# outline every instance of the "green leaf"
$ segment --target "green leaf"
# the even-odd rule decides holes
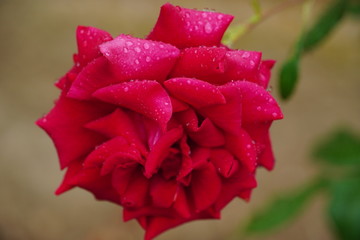
[[[360,2],[359,0],[355,0],[353,1],[349,4],[347,8],[347,12],[354,16],[359,17],[360,17]]]
[[[322,40],[324,40],[340,21],[344,15],[347,9],[348,0],[335,0],[331,5],[320,17],[316,22],[304,35],[304,46],[303,44],[304,51],[308,51],[312,49],[318,45]]]
[[[331,189],[331,195],[332,195],[328,210],[329,216],[333,223],[334,229],[338,235],[339,239],[346,240],[360,240],[360,177],[358,176],[356,177],[348,178],[335,182]]]
[[[308,185],[302,187],[294,192],[285,194],[275,199],[266,207],[261,211],[257,212],[246,227],[244,232],[248,235],[258,233],[265,233],[278,227],[292,219],[298,214],[312,196],[325,186],[325,180],[317,180]]]
[[[295,88],[298,78],[299,73],[298,72],[299,59],[297,57],[293,57],[285,62],[282,66],[280,72],[280,76],[279,81],[280,79],[279,85],[280,91],[280,95],[283,99],[287,99],[291,96],[295,89]]]
[[[334,132],[316,147],[313,153],[313,155],[315,158],[327,163],[338,165],[360,165],[360,136],[356,135],[350,131],[345,129],[341,129]]]

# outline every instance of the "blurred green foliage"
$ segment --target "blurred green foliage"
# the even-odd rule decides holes
[[[315,22],[309,29],[305,29],[299,39],[296,43],[293,48],[293,52],[289,58],[289,59],[284,62],[280,70],[279,83],[280,96],[284,99],[288,99],[293,93],[295,89],[298,79],[299,65],[302,55],[312,50],[316,47],[332,32],[343,17],[347,11],[348,4],[348,0],[335,0],[323,13]]]

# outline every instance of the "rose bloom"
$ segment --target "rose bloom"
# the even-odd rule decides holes
[[[269,135],[269,128],[272,122],[283,117],[279,106],[267,90],[273,60],[261,60],[261,52],[230,49],[219,42],[234,16],[214,12],[200,11],[177,7],[167,3],[163,5],[157,23],[145,40],[122,34],[115,38],[105,31],[92,27],[79,26],[76,32],[78,51],[74,56],[74,66],[56,84],[62,91],[52,110],[36,122],[52,139],[57,150],[61,168],[66,170],[65,178],[55,194],[60,194],[74,187],[80,187],[93,193],[97,199],[110,201],[123,206],[123,217],[125,221],[135,218],[146,231],[145,239],[149,240],[166,230],[191,220],[213,218],[220,219],[220,211],[233,199],[237,197],[248,200],[252,190],[256,185],[255,172],[257,167],[262,166],[270,170],[275,165]]]

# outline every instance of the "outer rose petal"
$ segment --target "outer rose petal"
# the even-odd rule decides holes
[[[245,81],[237,81],[226,84],[224,87],[234,87],[240,90],[240,93],[242,97],[242,103],[243,121],[248,122],[265,121],[282,119],[283,117],[281,110],[276,101],[265,89],[254,83]]]
[[[264,166],[267,170],[272,170],[274,166],[275,160],[272,150],[271,142],[270,140],[269,129],[271,125],[272,121],[269,122],[251,123],[244,125],[244,127],[251,137],[255,142],[258,151],[258,155],[259,159],[258,161],[259,165]]]
[[[234,16],[214,12],[200,11],[173,6],[169,3],[167,3],[162,6],[159,18],[154,28],[148,37],[148,39],[166,42],[176,46],[180,48],[202,46],[219,46],[222,37],[225,31],[232,20]]]
[[[258,73],[253,77],[252,77],[247,80],[254,82],[263,87],[266,89],[268,86],[270,80],[271,74],[271,70],[273,67],[275,63],[275,60],[265,60],[263,61],[262,61],[259,67]]]
[[[260,52],[249,51],[239,50],[235,50],[233,51],[228,51],[225,56],[226,60],[226,70],[224,76],[225,79],[229,81],[232,80],[242,80],[248,78],[250,78],[256,74],[258,70],[260,64],[262,53]]]
[[[233,198],[241,193],[245,190],[252,189],[256,187],[257,185],[254,173],[250,173],[245,169],[241,169],[240,167],[240,171],[238,171],[231,177],[223,180],[222,188],[216,203],[215,206],[215,210],[219,211],[229,203]]]
[[[175,66],[171,74],[171,77],[182,77],[195,78],[209,82],[214,84],[218,84],[225,83],[224,80],[227,80],[223,77],[225,70],[225,53],[228,51],[224,48],[200,47],[192,48],[187,48],[182,51],[180,57]]]
[[[99,45],[105,42],[112,40],[112,36],[108,33],[105,31],[92,27],[78,26],[76,33],[78,49],[78,56],[77,54],[76,60],[80,65],[81,66],[86,66],[88,62],[89,62],[98,57],[102,55],[101,54],[99,50]]]
[[[231,87],[221,87],[220,90],[222,94],[226,100],[226,104],[219,104],[211,106],[206,107],[199,109],[199,113],[205,117],[209,118],[213,123],[221,129],[225,131],[233,134],[237,134],[240,130],[242,122],[242,104],[240,91],[238,89]]]
[[[168,80],[164,82],[166,88],[172,95],[181,100],[195,107],[195,108],[199,108],[211,105],[218,104],[225,104],[225,98],[221,93],[215,86],[211,84],[197,79],[187,78],[174,78]]]
[[[97,89],[102,88],[111,84],[121,82],[116,79],[114,75],[112,74],[108,60],[102,56],[89,63],[77,76],[70,88],[68,94],[69,97],[78,99],[83,100],[88,100],[92,98],[92,93],[96,91]]]
[[[93,103],[74,100],[61,96],[52,110],[45,116],[37,121],[38,125],[45,130],[52,139],[56,147],[60,161],[60,165],[62,169],[68,166],[69,163],[82,157],[89,153],[93,148],[105,140],[105,138],[101,135],[83,127],[85,124],[96,119],[105,114],[107,114],[112,110],[107,105],[100,103]]]
[[[100,46],[100,50],[109,61],[110,62],[115,73],[120,81],[142,79],[163,81],[167,77],[180,53],[180,51],[174,46],[164,43],[140,39],[125,35],[121,35],[113,40],[105,43]]]
[[[159,123],[162,129],[166,129],[166,123],[170,120],[172,113],[172,108],[171,104],[170,99],[167,93],[158,82],[154,81],[142,81],[126,82],[110,86],[100,89],[92,95],[103,101],[121,106],[128,108],[145,116],[150,118]]]

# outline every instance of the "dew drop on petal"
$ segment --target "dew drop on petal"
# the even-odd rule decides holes
[[[150,47],[148,43],[144,43],[143,47],[144,45],[144,49],[149,49]]]
[[[141,52],[141,49],[139,47],[135,47],[134,50],[139,53]]]
[[[273,112],[272,115],[273,117],[277,117],[279,115],[275,112]]]
[[[210,33],[211,33],[213,29],[212,28],[211,24],[210,23],[206,23],[205,28],[205,32],[209,34]]]
[[[151,60],[151,59],[148,55],[145,60],[146,62],[150,62]]]

